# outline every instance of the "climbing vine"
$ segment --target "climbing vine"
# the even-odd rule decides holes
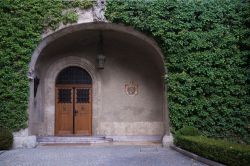
[[[151,36],[157,41],[165,56],[165,64],[168,70],[166,77],[166,82],[168,89],[168,95],[171,125],[173,131],[186,125],[198,127],[205,135],[216,137],[231,138],[235,140],[249,142],[250,138],[250,111],[249,78],[250,32],[249,28],[250,24],[250,7],[248,0],[208,0],[204,1],[192,0],[157,0],[153,1],[133,0],[128,0],[120,1],[110,0],[107,4],[106,16],[111,22],[120,23],[134,27],[134,28]]]
[[[89,0],[77,0],[73,1],[53,0],[1,0],[0,3],[0,74],[0,125],[4,126],[16,131],[17,130],[27,127],[27,122],[28,114],[27,116],[28,96],[28,84],[29,86],[27,75],[28,65],[31,59],[32,53],[41,39],[41,35],[45,29],[50,29],[55,30],[60,24],[64,24],[76,22],[78,18],[78,16],[74,8],[85,9],[93,6],[94,2]]]
[[[250,24],[250,6],[248,0],[209,0],[205,1],[191,0],[156,0],[152,1],[140,0],[107,0],[106,17],[112,22],[128,25],[154,38],[160,46],[165,57],[165,64],[168,70],[166,77],[166,82],[168,89],[168,95],[171,125],[173,130],[178,129],[185,125],[192,125],[202,130],[205,135],[226,138],[230,137],[242,141],[249,142],[250,129],[249,78],[250,32],[249,28]],[[44,1],[38,0],[0,0],[0,99],[1,103],[0,110],[0,124],[17,131],[27,126],[28,85],[27,72],[32,53],[41,39],[41,35],[45,29],[55,30],[59,25],[76,22],[78,18],[74,8],[84,9],[92,7],[93,2],[89,0],[77,0],[73,1],[53,0]]]

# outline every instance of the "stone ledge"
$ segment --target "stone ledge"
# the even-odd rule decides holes
[[[164,137],[162,139],[162,143],[163,147],[168,147],[173,144],[173,137],[170,133],[170,135],[164,135]]]
[[[19,148],[33,148],[37,146],[36,136],[14,136],[14,140],[12,148],[14,149]]]
[[[107,135],[106,138],[111,138],[114,140],[112,141],[121,142],[161,142],[162,136],[157,135],[147,136],[117,136]]]
[[[207,159],[195,154],[180,148],[173,145],[170,145],[170,147],[178,152],[182,153],[182,154],[194,159],[198,161],[208,165],[211,166],[226,166],[222,164],[211,160]]]

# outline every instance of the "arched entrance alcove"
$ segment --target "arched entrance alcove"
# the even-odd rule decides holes
[[[56,80],[59,73],[64,69],[71,66],[79,67],[88,72],[92,79],[92,135],[102,135],[111,136],[115,138],[141,137],[160,138],[165,134],[169,135],[168,111],[166,105],[164,81],[165,71],[163,57],[159,48],[153,40],[132,28],[121,25],[106,23],[85,23],[70,26],[61,30],[57,31],[43,39],[33,54],[31,59],[29,72],[32,79],[30,83],[29,124],[29,128],[30,134],[39,135],[55,135],[56,120],[56,93]],[[98,68],[97,57],[100,38],[100,33],[102,34],[103,44],[103,53],[106,59],[103,69]]]

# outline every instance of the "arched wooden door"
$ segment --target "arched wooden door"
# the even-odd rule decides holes
[[[55,135],[92,135],[92,80],[88,72],[83,69],[79,67],[68,67],[61,71],[58,76],[56,82],[56,110],[56,114]]]

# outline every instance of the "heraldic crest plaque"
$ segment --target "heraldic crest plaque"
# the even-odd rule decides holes
[[[125,90],[126,94],[130,96],[134,96],[138,94],[138,84],[133,81],[128,82],[130,83],[125,84]]]

